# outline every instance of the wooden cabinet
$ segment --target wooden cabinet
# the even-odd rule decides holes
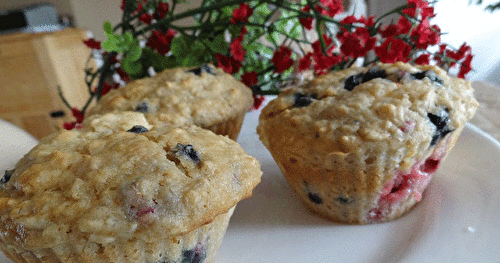
[[[0,117],[24,129],[39,139],[60,128],[63,121],[72,120],[70,111],[64,106],[58,95],[57,86],[60,86],[70,104],[79,108],[83,106],[88,97],[87,88],[84,81],[84,67],[91,51],[81,42],[86,39],[85,31],[77,29],[66,29],[59,32],[31,34],[22,33],[0,36]],[[64,118],[55,120],[50,117],[50,112],[63,110],[67,113]]]

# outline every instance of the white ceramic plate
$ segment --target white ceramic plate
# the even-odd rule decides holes
[[[361,226],[336,224],[318,217],[309,212],[291,191],[269,153],[260,142],[255,132],[259,112],[253,112],[248,114],[238,142],[248,153],[259,159],[264,173],[261,184],[255,189],[253,197],[240,202],[231,220],[230,225],[217,257],[217,263],[251,263],[358,262],[498,262],[500,256],[500,144],[489,136],[472,125],[468,125],[464,130],[457,144],[440,168],[425,194],[423,201],[407,215],[396,221],[382,224]],[[37,141],[16,129],[18,138],[10,140],[8,146],[3,145],[6,126],[0,122],[0,150],[2,158],[0,162],[0,171],[12,168],[13,162],[5,156],[22,156]],[[0,263],[10,262],[0,253]]]

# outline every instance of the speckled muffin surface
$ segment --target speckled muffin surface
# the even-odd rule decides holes
[[[212,258],[220,243],[235,205],[242,199],[250,196],[253,189],[260,181],[261,171],[257,161],[246,154],[240,146],[232,140],[195,126],[179,128],[168,126],[156,128],[149,125],[142,114],[125,112],[118,115],[93,116],[84,121],[82,130],[62,131],[44,139],[16,165],[15,170],[6,172],[0,184],[0,247],[9,257],[17,262],[204,262]]]
[[[242,83],[222,70],[211,65],[204,65],[197,68],[186,68],[182,67],[164,70],[153,77],[136,80],[118,89],[109,92],[89,111],[89,115],[100,114],[117,111],[135,111],[144,113],[149,122],[154,125],[170,124],[175,125],[190,123],[209,129],[219,134],[228,135],[234,139],[233,134],[238,134],[245,114],[250,108],[253,102],[251,90]]]
[[[433,66],[412,66],[402,63],[390,64],[380,64],[370,68],[352,68],[323,75],[302,86],[288,89],[271,102],[262,110],[257,131],[261,140],[270,151],[293,189],[311,209],[331,219],[351,223],[368,223],[388,221],[402,215],[421,199],[421,195],[440,163],[454,144],[465,124],[473,115],[478,105],[469,82],[448,76],[443,70]]]

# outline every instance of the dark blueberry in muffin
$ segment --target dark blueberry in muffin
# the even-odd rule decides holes
[[[426,77],[433,82],[438,84],[443,85],[444,83],[444,81],[437,76],[434,71],[421,71],[419,72],[410,74],[414,79],[421,80]]]
[[[210,74],[215,75],[215,74],[210,66],[206,64],[204,64],[200,66],[200,67],[189,70],[188,72],[194,73],[195,75],[199,76],[204,72]]]
[[[377,78],[381,78],[383,79],[387,77],[388,76],[385,70],[381,69],[374,68],[370,68],[363,76],[362,79],[362,83],[364,83]]]
[[[353,75],[348,77],[344,82],[344,88],[349,91],[352,91],[356,86],[361,84],[363,79],[364,73],[358,73],[360,74]]]
[[[374,79],[379,78],[385,78],[388,76],[385,70],[374,68],[373,68],[364,73],[359,73],[355,75],[349,76],[344,82],[344,88],[349,91],[352,91],[356,86]]]
[[[50,116],[53,118],[58,118],[63,117],[65,116],[65,112],[61,110],[57,110],[59,111],[54,111],[50,113]]]
[[[0,180],[0,184],[4,184],[8,182],[11,178],[11,177],[15,170],[6,170],[3,177]]]
[[[133,126],[130,130],[127,131],[130,132],[138,134],[146,132],[148,132],[148,129],[143,126],[139,125],[137,125]]]
[[[307,95],[309,94],[304,94],[299,92],[294,94],[294,107],[305,107],[311,104],[317,97],[315,94]]]
[[[342,196],[340,196],[337,198],[336,199],[339,203],[344,204],[344,205],[349,204],[353,202],[353,200]]]
[[[323,202],[323,201],[319,195],[309,192],[308,194],[308,198],[309,198],[311,202],[318,204],[322,204]]]
[[[138,104],[134,109],[135,112],[147,113],[149,110],[148,104],[146,102],[142,102]]]
[[[185,145],[178,143],[176,147],[176,153],[177,153],[188,158],[197,164],[200,162],[200,154],[195,150],[194,150],[193,146],[189,144]]]
[[[183,253],[183,258],[181,262],[184,263],[199,263],[203,262],[206,257],[206,255],[205,248],[199,242],[193,249],[189,250],[184,250]]]
[[[430,146],[434,146],[438,141],[444,137],[449,133],[453,131],[453,130],[448,127],[449,119],[449,110],[446,108],[438,114],[428,113],[427,115],[430,121],[436,128],[436,130],[433,135],[431,141]]]

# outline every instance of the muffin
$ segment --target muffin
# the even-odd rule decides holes
[[[118,114],[95,115],[87,119],[80,130],[61,131],[44,139],[31,151],[21,159],[12,171],[7,171],[0,182],[0,249],[14,262],[188,262],[211,262],[222,240],[235,205],[241,200],[250,196],[254,187],[259,183],[261,174],[258,162],[246,154],[236,142],[193,125],[181,128],[172,126],[156,127],[150,125],[141,113],[125,112]]]
[[[478,105],[469,82],[449,76],[440,68],[433,66],[413,66],[402,63],[389,64],[378,64],[371,67],[355,67],[323,75],[302,86],[289,88],[272,101],[262,110],[257,131],[261,140],[271,153],[291,187],[310,209],[334,221],[360,224],[382,222],[398,218],[420,201],[424,190],[441,163],[455,143],[465,124],[473,115]]]
[[[182,67],[164,70],[153,77],[137,80],[130,83],[121,88],[111,91],[105,95],[101,99],[94,107],[90,109],[88,115],[101,114],[118,111],[134,111],[144,113],[149,123],[155,126],[169,124],[173,125],[192,124],[211,130],[217,134],[226,135],[235,140],[238,135],[246,113],[251,107],[253,103],[252,93],[250,89],[231,75],[226,73],[221,68],[216,68],[211,65],[203,65],[196,68],[186,68]]]

